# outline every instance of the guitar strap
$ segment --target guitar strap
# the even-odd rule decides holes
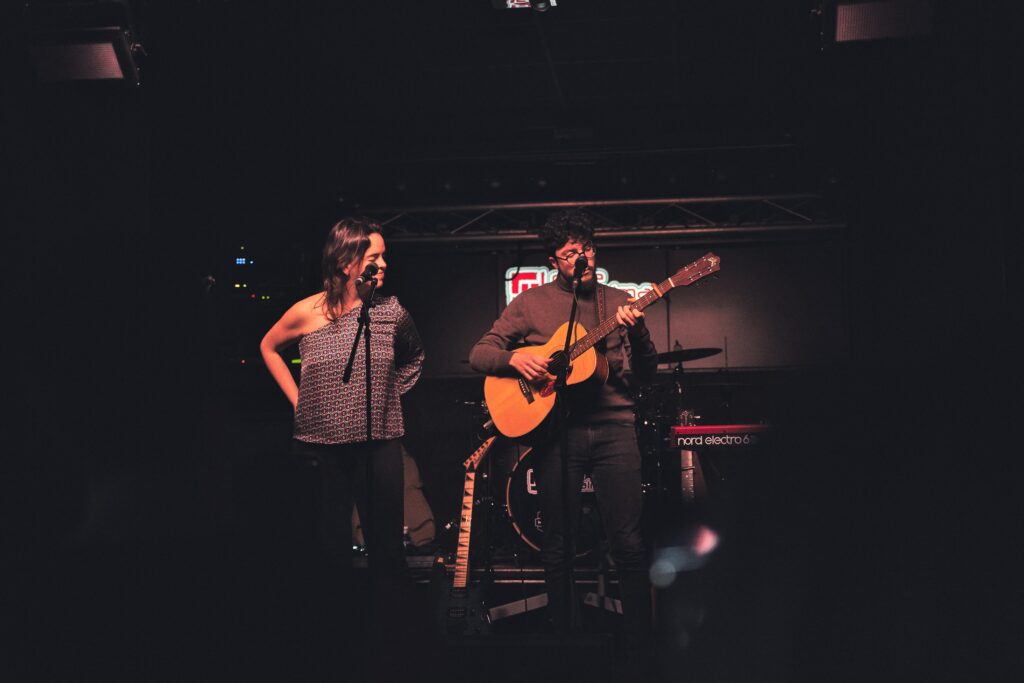
[[[596,284],[597,292],[597,306],[598,322],[602,321],[606,319],[606,314],[605,287],[599,284]],[[624,368],[626,359],[625,354],[625,341],[621,340],[619,348],[623,355],[623,366]],[[607,345],[604,341],[605,348],[605,352],[607,355]],[[622,334],[621,331],[617,331],[621,338]]]

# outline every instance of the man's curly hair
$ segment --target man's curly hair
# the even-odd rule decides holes
[[[591,218],[583,209],[576,208],[559,211],[552,214],[545,221],[540,232],[540,236],[547,254],[553,256],[555,252],[571,239],[584,243],[592,241],[594,232]]]

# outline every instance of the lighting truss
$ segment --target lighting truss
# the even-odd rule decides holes
[[[608,200],[534,202],[412,207],[372,207],[359,212],[387,226],[389,242],[415,244],[430,248],[539,248],[536,238],[538,229],[547,214],[558,209],[579,208],[591,215],[595,228],[595,241],[604,246],[626,246],[639,243],[678,244],[793,240],[827,236],[846,229],[846,222],[834,216],[820,196],[813,194],[765,194],[757,195],[688,197]]]

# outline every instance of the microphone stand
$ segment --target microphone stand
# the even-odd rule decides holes
[[[570,487],[568,461],[568,434],[567,421],[569,412],[566,394],[567,380],[570,367],[570,352],[578,305],[576,291],[580,283],[580,278],[573,277],[571,281],[572,287],[572,300],[565,342],[562,354],[562,363],[558,364],[555,385],[556,400],[560,406],[560,442],[559,446],[561,475],[561,510],[563,539],[563,579],[566,602],[564,607],[567,627],[570,633],[576,630],[573,617],[575,605],[573,569],[574,560],[569,525],[570,514],[569,497]]]
[[[366,437],[367,447],[365,481],[367,506],[365,506],[366,518],[362,520],[365,539],[371,533],[370,526],[376,523],[371,512],[373,496],[372,490],[373,476],[372,450],[370,446],[372,435],[371,349],[370,310],[374,303],[374,295],[378,280],[372,276],[369,280],[370,289],[360,308],[359,320],[351,351],[342,378],[344,383],[350,382],[356,351],[362,334],[365,339],[365,371],[366,405]],[[373,553],[381,550],[369,548],[368,564],[374,564]],[[368,611],[372,614],[372,602],[373,590],[368,592]],[[371,586],[373,581],[374,571],[370,570]],[[374,531],[375,539],[379,537]]]
[[[350,380],[356,352],[361,334],[365,337],[365,362],[366,366],[365,373],[366,397],[366,439],[368,443],[372,438],[371,372],[370,333],[370,311],[374,303],[374,297],[377,281],[375,277],[369,280],[370,289],[360,308],[358,325],[353,344],[343,375],[343,382],[347,384]]]

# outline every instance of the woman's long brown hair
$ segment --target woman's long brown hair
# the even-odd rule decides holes
[[[370,243],[370,234],[382,232],[382,227],[376,222],[363,218],[347,218],[336,223],[330,230],[323,250],[322,269],[325,297],[325,313],[329,320],[335,320],[341,308],[342,299],[349,277],[343,270],[354,262],[362,259]]]

